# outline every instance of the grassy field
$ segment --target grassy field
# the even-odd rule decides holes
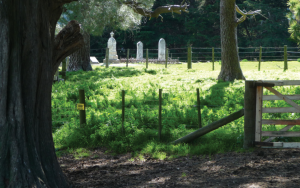
[[[172,145],[168,143],[196,130],[187,127],[197,126],[197,107],[196,88],[200,89],[202,124],[204,126],[243,108],[244,102],[244,81],[224,82],[216,79],[220,71],[221,64],[215,61],[215,71],[212,71],[212,63],[193,63],[192,69],[187,70],[187,64],[170,65],[166,70],[163,65],[149,64],[149,68],[145,70],[145,64],[128,68],[122,67],[111,67],[107,69],[101,66],[93,66],[94,71],[87,72],[81,71],[67,73],[67,81],[54,84],[52,91],[53,134],[55,145],[60,151],[105,146],[115,153],[131,152],[135,155],[149,154],[156,158],[162,159],[185,155],[209,155],[222,152],[235,151],[242,151],[243,137],[243,127],[244,119],[241,118],[198,139],[189,144]],[[257,71],[258,62],[241,62],[241,67],[247,80],[300,80],[299,68],[300,62],[289,62],[287,71],[283,72],[283,62],[262,62],[261,71]],[[79,124],[79,113],[74,107],[79,101],[78,89],[84,89],[87,106],[87,124],[82,128]],[[162,123],[162,139],[158,142],[158,97],[159,89],[163,90]],[[273,114],[263,114],[263,118],[274,119],[295,119],[300,117],[298,113],[275,113]],[[300,94],[300,87],[292,86],[276,87],[276,89],[285,94]],[[121,121],[122,98],[121,93],[125,89],[125,134],[122,134]],[[264,101],[264,106],[280,107],[288,106],[282,101]],[[278,130],[283,126],[264,125],[263,130]],[[296,138],[280,138],[276,140],[293,141],[300,141]],[[291,130],[298,130],[296,126]]]

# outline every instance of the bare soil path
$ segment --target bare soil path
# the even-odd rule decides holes
[[[145,156],[145,160],[131,160],[131,154],[125,154],[114,156],[105,153],[105,149],[98,148],[94,150],[89,158],[76,159],[71,155],[66,155],[58,158],[64,172],[75,187],[88,187],[117,188],[121,187],[128,188],[167,187],[174,188],[187,188],[198,187],[204,188],[208,187],[219,188],[223,187],[238,188],[278,188],[300,188],[300,149],[258,149],[249,153],[237,153],[233,152],[229,153],[219,154],[212,156],[204,156],[181,157],[171,160],[162,161]]]

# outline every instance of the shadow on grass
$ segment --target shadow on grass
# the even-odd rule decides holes
[[[115,79],[113,78],[127,77],[131,77],[138,76],[142,75],[146,73],[149,74],[154,75],[158,74],[156,70],[139,69],[128,67],[118,67],[102,68],[98,68],[98,67],[92,71],[82,71],[82,70],[74,72],[67,72],[67,80],[70,81],[80,81],[93,82],[101,80],[101,79],[110,78]]]
[[[133,68],[115,67],[114,67],[106,69],[107,68],[97,68],[93,71],[82,71],[82,70],[74,72],[67,72],[67,80],[70,81],[85,81],[92,82],[102,80],[100,79],[111,78],[129,77],[138,76],[144,74],[144,71]]]
[[[230,100],[226,94],[225,89],[230,86],[231,83],[234,83],[232,82],[226,82],[219,80],[218,79],[217,83],[210,87],[209,90],[206,91],[211,93],[207,95],[206,94],[205,98],[201,97],[201,105],[207,105],[208,108],[220,108],[229,100]]]

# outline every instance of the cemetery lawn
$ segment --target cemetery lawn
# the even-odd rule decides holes
[[[205,126],[243,108],[244,102],[244,81],[225,82],[216,80],[220,70],[220,63],[215,61],[215,71],[211,71],[212,63],[193,63],[192,69],[187,70],[187,64],[170,65],[166,70],[163,65],[149,64],[149,68],[145,70],[145,64],[133,67],[111,67],[107,69],[101,66],[93,66],[94,70],[89,72],[80,71],[67,73],[67,81],[53,84],[52,93],[52,104],[53,136],[58,156],[68,153],[72,153],[79,148],[90,149],[104,147],[113,155],[128,153],[135,157],[148,155],[155,159],[171,159],[183,156],[214,155],[218,153],[235,152],[242,152],[243,138],[243,117],[228,124],[188,144],[170,145],[170,142],[196,130],[198,126],[196,88],[200,88],[200,94],[202,122],[202,126]],[[240,62],[246,80],[300,80],[299,67],[299,62],[289,62],[287,71],[283,71],[283,62],[262,62],[261,71],[257,71],[258,62]],[[79,101],[78,89],[85,89],[87,124],[82,127],[79,123],[79,113],[76,109],[76,105]],[[162,89],[162,139],[158,141],[158,101],[159,89]],[[285,113],[283,114],[264,114],[262,118],[275,119],[293,119],[300,118],[299,114]],[[281,93],[300,94],[300,88],[295,86],[276,87]],[[125,133],[122,133],[122,90],[125,90],[125,119],[124,123]],[[281,101],[270,101],[263,104],[267,106],[289,106]],[[282,126],[265,125],[263,130],[278,130]],[[300,141],[298,138],[278,138],[277,141]],[[296,125],[292,130],[300,130]]]

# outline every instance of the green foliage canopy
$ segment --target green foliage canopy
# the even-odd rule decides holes
[[[160,18],[156,19],[152,18],[151,20],[143,18],[140,25],[133,30],[116,30],[116,39],[118,44],[118,48],[126,48],[135,49],[137,41],[143,41],[144,48],[157,49],[158,41],[161,37],[166,40],[168,48],[184,48],[189,45],[196,47],[220,47],[221,44],[220,39],[220,0],[189,0],[189,14],[184,13],[180,15],[171,13],[163,15],[163,19]],[[252,47],[261,46],[282,47],[283,45],[296,46],[294,42],[289,39],[290,35],[288,31],[289,22],[286,16],[290,11],[288,9],[287,0],[237,0],[236,2],[240,9],[248,11],[255,10],[262,10],[262,15],[250,16],[242,23],[238,27],[238,45],[242,47]],[[92,36],[91,49],[105,48],[106,42],[112,29],[108,28],[104,30],[105,38]],[[162,0],[155,1],[152,9],[169,4],[181,4],[182,0]]]
[[[127,29],[132,28],[140,24],[141,16],[136,13],[129,7],[123,4],[119,1],[109,0],[79,0],[65,5],[65,10],[59,21],[60,25],[64,25],[71,20],[77,20],[81,24],[82,28],[90,34],[98,36],[101,35],[106,27],[122,29]],[[142,3],[141,7],[148,9],[152,7],[154,0],[141,0],[138,2]]]
[[[300,17],[300,1],[296,0],[289,0],[287,4],[288,4],[290,12],[287,15],[287,17],[289,21],[289,31],[291,34],[291,38],[297,42],[299,45],[300,43],[300,23],[299,25]]]

